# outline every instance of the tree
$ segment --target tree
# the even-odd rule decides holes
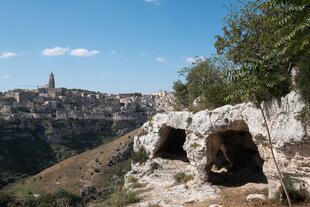
[[[193,102],[197,97],[201,97],[203,101],[204,108],[212,109],[226,104],[225,98],[227,95],[227,82],[222,71],[223,65],[216,65],[214,60],[208,59],[209,60],[204,60],[193,63],[190,67],[185,67],[180,71],[180,75],[185,78],[185,83],[181,82],[180,80],[174,83],[175,96],[178,104],[182,106],[191,108]]]
[[[275,35],[275,29],[271,23],[271,19],[267,16],[267,12],[261,9],[262,0],[248,1],[239,11],[233,12],[226,17],[226,24],[223,29],[224,33],[222,36],[218,35],[215,45],[218,54],[225,55],[228,59],[238,66],[228,71],[230,77],[232,77],[233,90],[227,99],[234,99],[239,97],[243,101],[252,101],[259,97],[261,101],[264,100],[268,100],[272,97],[280,97],[289,92],[289,75],[288,70],[289,62],[285,59],[268,55],[274,50],[274,44],[279,38],[280,33]]]
[[[280,36],[279,40],[275,43],[275,49],[273,55],[284,55],[288,57],[293,61],[297,61],[301,57],[308,54],[309,56],[310,46],[310,0],[269,0],[262,3],[261,8],[265,10],[274,27],[275,27],[276,35]]]
[[[174,95],[176,99],[176,103],[178,107],[182,108],[187,107],[189,103],[189,99],[188,96],[189,96],[187,88],[185,84],[183,84],[181,80],[175,81],[173,87],[174,91]]]

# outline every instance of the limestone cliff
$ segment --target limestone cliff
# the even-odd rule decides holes
[[[267,133],[261,111],[252,103],[244,103],[233,106],[227,105],[211,111],[205,110],[194,114],[186,111],[157,114],[152,120],[144,124],[139,134],[134,140],[134,151],[145,149],[149,159],[143,164],[134,164],[132,170],[127,176],[127,186],[131,186],[128,177],[134,176],[146,184],[146,188],[153,189],[142,202],[150,204],[159,204],[163,206],[178,206],[193,200],[202,200],[216,195],[219,190],[216,185],[233,186],[239,186],[249,182],[256,183],[268,183],[268,196],[271,200],[280,196],[280,185],[274,164],[272,160],[269,145],[267,139]],[[289,180],[293,187],[300,191],[310,194],[310,131],[309,123],[304,123],[298,118],[305,105],[300,95],[294,91],[279,100],[273,100],[267,103],[263,103],[262,106],[266,114],[276,158],[285,179]],[[181,173],[192,175],[194,179],[182,187],[176,186],[173,178],[175,173]]]

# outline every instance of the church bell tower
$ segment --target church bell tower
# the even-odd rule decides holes
[[[55,88],[55,82],[54,75],[51,71],[51,75],[50,73],[49,78],[48,88]]]

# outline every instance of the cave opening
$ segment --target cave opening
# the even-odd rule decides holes
[[[189,162],[188,157],[187,159],[187,154],[183,148],[183,146],[186,140],[186,134],[184,129],[178,129],[167,126],[161,129],[160,133],[161,139],[161,143],[160,147],[156,153],[156,157],[160,157],[164,159],[176,160],[180,160],[185,162]]]
[[[249,182],[256,183],[267,183],[267,179],[264,174],[262,169],[264,160],[260,157],[258,149],[255,143],[253,142],[252,137],[247,128],[237,129],[233,129],[224,129],[218,130],[209,135],[207,139],[207,158],[208,162],[206,168],[207,177],[209,182],[218,185],[234,187],[241,186]]]

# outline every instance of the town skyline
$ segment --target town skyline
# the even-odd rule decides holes
[[[199,0],[190,1],[160,0],[153,1],[145,0],[121,1],[101,1],[95,0],[91,4],[83,1],[69,1],[58,4],[52,1],[46,2],[39,1],[23,2],[3,1],[0,10],[0,24],[5,30],[0,35],[0,91],[5,91],[16,88],[34,89],[43,83],[47,74],[52,71],[57,75],[57,85],[68,88],[77,88],[110,93],[140,92],[147,94],[160,90],[172,91],[173,82],[178,79],[178,70],[183,67],[188,66],[198,57],[210,57],[215,51],[213,44],[216,34],[221,32],[223,17],[229,11],[224,7],[232,3],[232,0],[222,0],[214,2]],[[179,10],[174,10],[177,3]],[[197,20],[203,19],[204,24]],[[87,11],[92,10],[91,14]]]

